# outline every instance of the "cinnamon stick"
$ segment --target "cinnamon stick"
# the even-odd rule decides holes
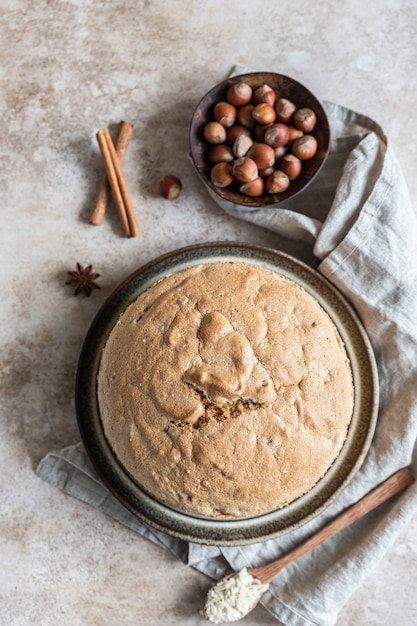
[[[131,200],[119,159],[107,128],[98,131],[97,136],[105,167],[110,186],[112,190],[124,231],[127,236],[133,237],[139,235],[139,229]]]
[[[110,188],[106,171],[104,171],[89,217],[89,222],[94,225],[99,225],[102,223],[108,204],[110,192]],[[115,143],[115,147],[120,163],[122,163],[125,154],[134,130],[134,125],[122,120],[119,124],[118,131]]]

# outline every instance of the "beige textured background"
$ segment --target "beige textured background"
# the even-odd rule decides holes
[[[73,377],[81,342],[96,311],[121,280],[154,256],[194,242],[225,239],[252,241],[286,249],[287,242],[267,232],[224,215],[203,190],[188,159],[187,133],[189,118],[200,97],[227,74],[235,63],[287,74],[306,84],[321,98],[338,102],[373,117],[385,129],[403,168],[413,201],[417,196],[417,143],[414,139],[417,5],[411,0],[348,0],[344,2],[296,0],[253,2],[248,0],[174,1],[0,0],[0,164],[1,213],[0,258],[1,296],[0,351],[0,624],[17,626],[88,625],[192,626],[204,623],[198,613],[209,580],[111,520],[40,481],[32,471],[45,452],[79,440],[73,407]],[[339,626],[414,626],[417,622],[417,600],[414,585],[417,575],[416,522],[411,525],[343,611]],[[124,239],[112,205],[101,227],[88,225],[87,217],[102,170],[95,133],[104,125],[113,129],[121,118],[132,122],[137,128],[123,166],[143,234],[138,239]],[[93,264],[102,287],[89,298],[73,297],[65,275],[76,263]],[[185,187],[181,199],[171,204],[155,196],[154,185],[160,174],[173,172],[180,176]],[[259,608],[243,623],[264,626],[278,623]],[[309,251],[299,250],[307,260]]]

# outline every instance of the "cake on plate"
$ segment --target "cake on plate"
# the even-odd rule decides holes
[[[99,412],[105,435],[116,459],[145,492],[164,503],[188,514],[218,518],[243,518],[256,516],[287,505],[313,488],[335,461],[343,446],[352,416],[354,399],[352,374],[346,350],[336,326],[317,300],[296,282],[271,269],[245,261],[213,261],[176,270],[149,287],[123,312],[109,335],[101,356],[97,385]]]

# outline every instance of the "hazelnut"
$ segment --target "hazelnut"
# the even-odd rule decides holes
[[[254,104],[247,104],[237,109],[237,121],[241,124],[248,128],[253,128],[255,125],[255,121],[252,114],[254,108]]]
[[[275,105],[276,117],[279,122],[288,124],[292,121],[292,117],[296,110],[296,105],[289,100],[285,98],[280,98]]]
[[[241,106],[249,103],[252,97],[252,89],[247,83],[243,82],[238,82],[240,83],[235,83],[228,88],[226,95],[226,100],[230,103],[235,106]]]
[[[283,156],[281,160],[279,165],[280,169],[286,174],[290,180],[294,180],[300,173],[302,168],[302,164],[299,158],[293,154],[290,153]]]
[[[260,142],[264,142],[264,135],[266,131],[267,127],[268,129],[270,125],[255,124],[254,128],[252,130],[252,135],[255,141]]]
[[[252,113],[254,119],[257,123],[265,125],[273,123],[275,121],[276,117],[275,109],[269,104],[265,103],[260,103],[255,106]]]
[[[296,156],[301,160],[307,160],[311,158],[316,154],[317,150],[317,141],[314,136],[310,135],[304,135],[296,139],[295,139],[291,146],[291,150],[295,156]]]
[[[232,166],[228,163],[224,162],[220,162],[213,166],[210,174],[211,180],[214,185],[221,188],[226,187],[233,182],[233,177]]]
[[[263,84],[254,91],[253,97],[253,101],[255,104],[264,103],[270,104],[272,106],[274,105],[276,98],[276,94],[274,90],[267,84]]]
[[[247,157],[242,157],[233,162],[233,174],[234,178],[240,182],[244,183],[249,182],[253,180],[258,177],[258,169],[256,163],[251,158]]]
[[[237,112],[235,107],[231,104],[226,102],[218,102],[215,106],[213,112],[213,117],[215,121],[219,123],[226,128],[228,128],[234,124],[236,119]]]
[[[233,145],[233,153],[235,157],[239,158],[245,156],[250,148],[253,146],[253,142],[252,138],[248,135],[241,133],[236,138]]]
[[[182,190],[182,184],[180,180],[177,176],[173,175],[167,175],[158,180],[157,186],[157,190],[160,196],[166,199],[171,200],[177,199]]]
[[[287,152],[288,148],[287,146],[276,146],[278,147],[274,148],[275,160],[277,161],[283,157]]]
[[[302,130],[298,129],[294,126],[290,125],[288,125],[289,136],[288,140],[288,144],[290,144],[296,139],[300,137],[304,134]]]
[[[216,144],[218,145],[213,145],[208,154],[208,158],[209,162],[214,163],[225,162],[229,163],[234,160],[234,155],[231,147],[225,144]]]
[[[209,143],[214,144],[218,144],[223,143],[226,139],[226,131],[223,125],[218,122],[213,121],[207,123],[204,128],[203,135],[204,133],[204,139]]]
[[[248,196],[255,197],[263,194],[264,188],[264,179],[259,176],[251,181],[242,184],[239,189],[242,193]]]
[[[271,194],[280,193],[284,192],[288,188],[290,181],[287,175],[283,171],[279,170],[275,170],[266,180],[265,185],[267,192]]]
[[[295,127],[307,133],[312,131],[314,129],[317,119],[315,112],[309,108],[300,108],[294,113],[293,122]]]
[[[235,124],[235,125],[227,129],[226,130],[226,143],[231,146],[233,146],[235,140],[238,135],[243,133],[249,136],[251,134],[249,129],[244,126],[240,124]]]
[[[275,156],[273,148],[265,143],[257,143],[252,146],[248,151],[247,156],[254,160],[259,170],[263,170],[274,165],[275,161]]]
[[[269,126],[265,131],[264,138],[264,142],[274,148],[285,145],[288,143],[290,132],[289,134],[288,126],[282,123],[274,123]]]
[[[260,169],[259,172],[259,176],[263,177],[261,178],[266,178],[275,171],[273,166],[271,166],[264,169]]]

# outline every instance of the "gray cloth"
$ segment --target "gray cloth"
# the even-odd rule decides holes
[[[99,481],[80,444],[46,455],[37,468],[38,475],[66,492],[91,504],[177,556],[184,562],[214,578],[219,578],[227,569],[261,565],[282,555],[402,466],[410,465],[416,472],[417,404],[417,262],[417,216],[411,204],[399,165],[382,130],[374,121],[336,104],[325,102],[332,133],[330,154],[323,170],[308,190],[286,204],[285,208],[249,209],[216,200],[229,214],[273,230],[288,238],[311,243],[318,262],[318,271],[341,290],[356,309],[368,333],[377,359],[380,382],[380,409],[373,443],[363,466],[353,481],[336,502],[317,518],[299,529],[278,539],[243,547],[221,548],[190,544],[148,528],[117,502]],[[262,604],[286,626],[334,626],[341,608],[398,537],[408,520],[417,513],[417,483],[408,490],[282,571],[263,596]]]

